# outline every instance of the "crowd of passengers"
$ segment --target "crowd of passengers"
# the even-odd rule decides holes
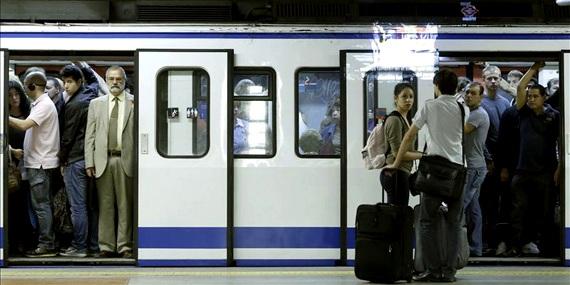
[[[505,81],[501,76],[501,70],[495,66],[486,66],[483,70],[484,88],[479,87],[479,92],[470,84],[460,93],[465,95],[467,105],[472,111],[478,107],[476,93],[484,92],[479,105],[487,113],[489,124],[482,148],[485,164],[476,166],[481,170],[487,170],[481,182],[476,179],[466,180],[473,185],[466,185],[464,203],[469,233],[469,241],[472,256],[493,256],[510,257],[522,255],[537,255],[554,256],[558,255],[559,235],[559,197],[558,187],[560,170],[558,151],[560,118],[559,99],[559,78],[548,79],[546,88],[539,84],[535,78],[545,63],[537,62],[531,66],[524,75],[518,70],[510,70]],[[473,135],[468,132],[478,128],[479,120],[472,121],[470,116],[465,128],[466,135],[468,139]],[[467,148],[476,147],[472,144],[466,144]],[[466,149],[468,155],[474,151]],[[468,161],[468,172],[471,168]]]
[[[497,66],[485,65],[482,72],[482,83],[462,77],[458,78],[454,94],[455,100],[463,104],[468,110],[464,128],[464,154],[467,168],[467,172],[462,201],[462,207],[467,227],[470,256],[496,256],[500,257],[531,256],[557,256],[559,252],[560,199],[558,188],[560,169],[558,147],[560,117],[559,78],[549,79],[546,87],[541,86],[536,79],[540,69],[544,67],[544,62],[536,62],[524,74],[517,70],[510,70],[506,80],[502,78],[501,71]],[[407,83],[398,83],[394,91],[394,102],[396,109],[385,121],[384,128],[389,151],[386,156],[387,164],[393,163],[401,151],[402,157],[395,169],[393,164],[381,170],[380,180],[388,195],[388,202],[408,206],[409,178],[415,160],[420,159],[423,154],[415,150],[413,142],[404,143],[410,129],[421,129],[423,109],[412,119],[409,112],[413,106],[414,94],[412,86]],[[440,133],[436,139],[428,137],[427,150],[441,148],[437,144],[445,135]],[[445,128],[446,120],[428,112],[427,117],[435,116],[436,128],[453,129],[453,123]],[[424,220],[422,215],[422,229]]]
[[[31,257],[52,257],[57,255],[79,258],[88,256],[133,258],[132,207],[133,163],[133,96],[125,89],[127,77],[121,66],[112,66],[107,69],[104,80],[89,66],[83,62],[64,66],[57,77],[46,76],[45,70],[40,67],[31,67],[19,78],[15,75],[10,76],[8,89],[9,103],[9,127],[10,167],[18,168],[21,178],[18,187],[10,188],[8,210],[8,232],[10,254]]]

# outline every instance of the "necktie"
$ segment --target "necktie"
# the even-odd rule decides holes
[[[118,101],[119,103],[118,97],[114,97],[113,99],[114,103],[113,109],[112,109],[109,121],[108,145],[108,149],[111,150],[116,150],[117,146],[117,135],[118,113],[119,106]]]

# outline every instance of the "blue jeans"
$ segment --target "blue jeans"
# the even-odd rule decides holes
[[[74,235],[73,240],[71,245],[76,249],[82,251],[87,249],[88,218],[87,209],[87,187],[88,181],[85,170],[85,164],[84,160],[80,160],[67,165],[64,169],[64,177],[65,187],[71,207],[71,218],[73,226]]]
[[[487,173],[486,167],[479,168],[467,168],[466,180],[464,188],[464,193],[463,206],[465,210],[466,219],[468,230],[468,239],[471,253],[478,255],[482,255],[482,214],[479,202],[480,190]]]
[[[54,245],[55,237],[53,229],[53,221],[52,200],[50,188],[50,181],[51,173],[57,169],[45,169],[41,168],[39,169],[27,168],[28,178],[30,186],[30,194],[32,207],[37,217],[39,232],[38,247],[49,249],[54,249]]]

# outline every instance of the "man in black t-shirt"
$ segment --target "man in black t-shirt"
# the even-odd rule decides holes
[[[544,62],[535,62],[523,77],[517,91],[517,107],[520,127],[520,145],[518,159],[512,183],[511,238],[509,255],[517,255],[521,253],[529,255],[539,255],[540,250],[535,242],[539,239],[538,234],[542,230],[548,209],[549,193],[552,183],[558,184],[560,168],[557,157],[556,146],[559,135],[560,113],[545,103],[546,97],[545,88],[539,84],[530,87],[527,95],[526,86],[529,80],[544,66]]]

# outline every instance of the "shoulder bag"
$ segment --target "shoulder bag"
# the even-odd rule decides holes
[[[424,155],[420,160],[417,173],[413,182],[413,188],[421,192],[440,197],[447,200],[457,200],[462,196],[466,174],[466,169],[463,164],[459,164],[452,162],[446,158],[436,155]],[[461,113],[462,145],[462,150],[463,162],[465,162],[464,149],[464,123],[465,113],[463,107],[458,103]]]

